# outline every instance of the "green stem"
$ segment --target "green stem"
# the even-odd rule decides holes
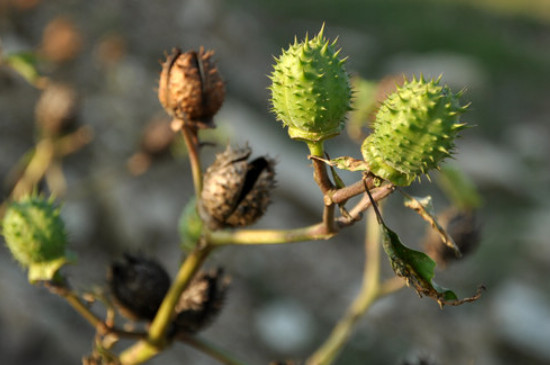
[[[306,142],[309,149],[311,155],[319,157],[324,158],[324,145],[323,141],[317,142],[308,142],[310,141]]]
[[[383,293],[380,286],[380,233],[374,212],[370,210],[367,222],[367,231],[365,243],[366,258],[363,279],[363,283],[360,292],[342,319],[336,325],[330,335],[320,348],[307,360],[306,365],[327,365],[332,363],[344,346],[351,335],[356,324],[363,315],[378,298],[390,292],[387,287]]]
[[[174,308],[178,301],[182,293],[188,285],[196,272],[204,261],[212,251],[211,247],[199,248],[189,254],[181,266],[175,279],[164,299],[149,329],[149,336],[147,340],[140,341],[123,352],[120,356],[121,364],[127,365],[132,364],[139,364],[146,361],[157,354],[167,345],[166,338],[166,334],[174,313]]]
[[[312,162],[314,170],[314,179],[324,195],[334,189],[334,186],[330,180],[325,163],[323,161],[316,159],[312,159]],[[324,146],[323,141],[319,142],[307,142],[308,147],[310,151],[310,155],[319,157],[324,158]]]
[[[205,232],[205,237],[208,243],[214,246],[220,246],[233,244],[238,245],[251,245],[274,244],[281,244],[315,240],[329,239],[336,234],[328,231],[323,223],[318,224],[301,228],[285,230],[237,230],[235,231],[229,230],[209,231]]]
[[[89,309],[87,305],[82,302],[79,297],[72,292],[67,293],[62,295],[73,308],[85,319],[95,328],[100,329],[100,332],[104,330],[106,326],[104,322]]]
[[[183,292],[203,262],[213,249],[207,247],[205,248],[198,248],[189,254],[181,266],[174,282],[171,286],[162,303],[149,329],[149,340],[154,343],[162,342],[165,336],[169,324],[173,316],[174,308]]]

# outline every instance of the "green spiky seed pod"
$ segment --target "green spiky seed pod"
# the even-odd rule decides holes
[[[414,77],[412,81],[407,81],[383,102],[376,116],[372,134],[365,139],[361,148],[364,159],[367,163],[372,173],[397,185],[402,186],[410,185],[416,178],[432,169],[437,169],[442,161],[451,154],[454,147],[454,140],[460,130],[466,128],[465,124],[460,122],[459,117],[467,108],[459,104],[460,93],[454,95],[447,86],[439,86],[439,79],[426,82],[422,77],[418,80]]]
[[[349,77],[344,67],[345,59],[339,59],[340,50],[335,50],[335,42],[331,43],[323,36],[324,26],[316,36],[309,41],[308,36],[301,44],[296,41],[277,58],[271,75],[272,85],[270,86],[272,107],[278,119],[288,128],[288,132],[291,138],[308,142],[318,142],[339,134],[343,127],[346,112],[350,110],[351,90]]]
[[[63,221],[60,216],[60,209],[53,204],[53,200],[34,195],[31,195],[11,203],[7,209],[3,222],[3,232],[7,245],[13,256],[22,266],[29,269],[29,282],[45,280],[52,280],[59,269],[69,261],[65,250],[67,239]]]

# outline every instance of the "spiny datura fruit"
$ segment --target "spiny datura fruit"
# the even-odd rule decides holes
[[[427,81],[422,78],[411,81],[406,81],[382,103],[376,116],[372,133],[364,141],[361,147],[363,157],[372,173],[399,186],[408,186],[417,178],[433,169],[438,169],[441,162],[453,152],[455,136],[467,126],[460,121],[461,114],[465,112],[467,107],[459,105],[459,98],[462,93],[453,94],[448,87],[439,85],[440,79]]]
[[[33,194],[11,203],[6,211],[2,226],[6,243],[14,258],[24,267],[29,269],[29,282],[52,280],[60,268],[70,261],[66,252],[67,237],[63,221],[60,216],[60,209],[54,205],[53,199],[49,199]]]
[[[276,114],[278,120],[288,127],[288,132],[291,138],[308,142],[318,142],[339,134],[343,127],[346,113],[350,110],[351,90],[349,77],[344,67],[345,59],[339,59],[340,50],[335,50],[335,42],[331,43],[324,37],[324,25],[319,33],[310,40],[307,36],[302,43],[295,42],[277,58],[271,75],[272,85],[270,86],[271,94],[272,109]]]
[[[248,162],[252,150],[248,147],[232,149],[229,145],[224,152],[217,155],[213,164],[206,170],[201,197],[198,207],[199,213],[206,225],[211,229],[216,229],[232,227],[240,227],[250,225],[263,215],[270,201],[270,193],[275,183],[274,161],[266,157],[260,157]]]

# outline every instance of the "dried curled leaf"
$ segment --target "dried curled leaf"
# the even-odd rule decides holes
[[[431,196],[428,196],[421,198],[411,196],[402,192],[405,196],[404,205],[418,213],[424,220],[428,222],[431,226],[439,235],[443,243],[454,251],[454,253],[457,258],[462,256],[459,248],[452,238],[443,227],[438,223],[434,210],[433,212],[432,200]]]
[[[321,158],[317,156],[308,156],[312,159],[320,160],[321,161],[332,167],[335,167],[339,169],[353,172],[358,171],[368,171],[368,166],[365,161],[356,159],[352,157],[346,156],[338,157],[334,159],[329,160]]]
[[[421,297],[426,296],[435,299],[442,308],[445,305],[458,305],[477,300],[481,295],[482,286],[474,296],[462,299],[459,299],[455,293],[448,289],[441,287],[432,281],[436,264],[431,258],[422,252],[410,249],[402,243],[398,235],[390,229],[382,222],[382,221],[380,222],[384,237],[383,244],[384,249],[397,276],[402,277],[406,280],[408,286],[412,286]]]

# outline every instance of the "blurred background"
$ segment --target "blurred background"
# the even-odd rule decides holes
[[[407,288],[377,303],[362,321],[336,364],[416,364],[421,357],[439,364],[550,364],[550,170],[550,0],[427,0],[257,1],[247,0],[79,1],[1,0],[0,5],[0,35],[2,56],[32,54],[0,65],[0,173],[3,200],[9,195],[27,153],[39,138],[37,123],[48,123],[39,106],[52,104],[44,99],[45,78],[26,72],[28,81],[12,70],[17,61],[35,62],[41,75],[60,88],[52,95],[70,112],[69,152],[48,171],[48,183],[57,190],[69,234],[71,249],[79,255],[79,264],[64,269],[76,289],[86,291],[105,286],[106,267],[124,252],[141,252],[162,262],[173,276],[182,257],[177,226],[181,210],[194,193],[185,152],[166,127],[168,120],[155,94],[162,59],[173,47],[214,49],[221,72],[227,83],[227,100],[216,118],[217,130],[204,135],[218,146],[204,149],[203,163],[206,167],[228,142],[235,144],[249,143],[255,156],[267,154],[277,159],[277,186],[267,214],[255,228],[290,228],[317,223],[321,217],[322,197],[313,183],[305,144],[291,141],[269,110],[268,76],[274,57],[295,38],[317,33],[324,21],[328,38],[338,37],[350,73],[374,82],[391,75],[416,74],[441,78],[455,91],[466,89],[462,102],[473,103],[463,119],[475,127],[463,132],[454,159],[448,163],[463,170],[477,186],[483,202],[479,212],[482,240],[475,253],[437,273],[437,282],[456,291],[461,297],[473,295],[479,283],[488,287],[479,302],[440,310],[435,302]],[[264,364],[277,359],[303,359],[318,347],[347,308],[361,284],[364,226],[361,222],[331,240],[270,247],[227,247],[214,254],[207,267],[223,266],[233,279],[226,306],[218,319],[202,335],[250,364]],[[92,349],[94,330],[61,299],[32,285],[2,243],[0,250],[0,355],[1,364],[75,364]],[[402,198],[396,194],[387,201],[387,222],[411,247],[420,247],[426,229],[422,220],[402,206]],[[155,364],[214,364],[218,363],[184,344],[177,344],[150,363]],[[331,156],[360,156],[358,144],[345,133],[326,144]],[[449,203],[436,185],[424,180],[406,190],[415,195],[432,194],[436,211],[443,211]],[[393,275],[384,258],[384,275]],[[344,174],[347,182],[359,176]]]

